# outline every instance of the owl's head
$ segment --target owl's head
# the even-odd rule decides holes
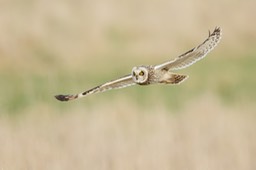
[[[132,77],[135,83],[141,84],[145,83],[148,79],[148,73],[149,75],[148,68],[144,66],[137,66],[139,67],[134,67],[132,70]]]

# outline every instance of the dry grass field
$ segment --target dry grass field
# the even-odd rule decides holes
[[[2,0],[0,4],[0,170],[63,170],[68,169],[85,170],[153,170],[157,169],[166,170],[206,170],[248,170],[256,169],[256,89],[256,79],[254,75],[256,68],[256,36],[255,11],[256,1],[251,0],[221,1],[210,1],[196,0],[191,2],[162,0],[155,1],[137,0],[124,1],[110,0],[83,1],[79,0]],[[223,30],[223,38],[218,47],[203,60],[189,68],[178,72],[190,75],[189,79],[179,86],[166,86],[134,87],[97,94],[77,101],[62,103],[53,98],[54,94],[79,92],[128,73],[134,65],[161,63],[186,51],[203,41],[215,26],[221,26]]]
[[[139,109],[131,102],[124,100],[109,101],[97,108],[83,108],[79,107],[72,109],[72,115],[69,111],[62,114],[54,114],[52,109],[45,105],[34,108],[21,119],[19,119],[14,122],[1,119],[0,124],[0,152],[1,166],[5,169],[89,169],[93,170],[104,169],[122,169],[126,170],[135,169],[146,169],[148,170],[161,169],[256,169],[255,157],[256,155],[255,112],[248,108],[239,108],[227,109],[212,96],[205,96],[192,102],[179,112],[172,112],[166,109],[160,104],[144,109]]]

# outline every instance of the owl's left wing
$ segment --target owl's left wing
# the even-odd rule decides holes
[[[122,88],[130,86],[135,84],[132,78],[132,75],[129,74],[129,75],[124,76],[118,79],[107,82],[101,85],[95,87],[91,89],[81,93],[73,95],[56,95],[55,98],[61,101],[67,101],[84,97],[88,95],[96,93],[103,92],[107,90]]]
[[[196,47],[192,49],[181,55],[173,60],[166,62],[162,64],[158,65],[155,66],[155,69],[176,70],[183,69],[193,64],[206,56],[219,42],[221,38],[221,29],[220,27],[216,27],[214,31],[211,34],[209,31],[209,35],[208,37],[203,43]]]

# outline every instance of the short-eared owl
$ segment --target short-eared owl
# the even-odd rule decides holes
[[[221,31],[220,27],[216,27],[212,33],[209,32],[209,36],[203,43],[196,47],[183,54],[172,60],[166,62],[162,64],[153,66],[154,65],[147,65],[137,66],[132,69],[132,73],[122,77],[115,80],[110,81],[79,94],[71,95],[55,95],[56,99],[63,101],[67,101],[80,98],[88,95],[112,89],[122,88],[136,84],[140,85],[161,84],[178,84],[184,81],[189,76],[185,75],[177,74],[170,71],[186,68],[201,59],[205,57],[219,42],[221,38]]]

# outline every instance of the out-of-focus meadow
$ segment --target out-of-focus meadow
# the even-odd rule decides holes
[[[256,1],[251,0],[183,1],[160,0],[156,1],[136,0],[125,1],[111,0],[106,1],[100,0],[91,1],[73,0],[5,0],[0,2],[0,147],[0,170],[25,169],[62,169],[81,169],[99,170],[136,169],[141,170],[166,169],[256,169],[256,145],[256,79],[254,74],[256,70],[256,36],[255,11]],[[163,85],[143,87],[136,86],[89,96],[80,100],[64,103],[55,100],[53,96],[60,93],[76,93],[129,73],[134,65],[157,64],[177,56],[202,42],[208,35],[208,30],[213,30],[216,25],[223,29],[223,37],[219,45],[205,59],[186,69],[177,72],[190,75],[189,79],[179,86],[169,86]]]

